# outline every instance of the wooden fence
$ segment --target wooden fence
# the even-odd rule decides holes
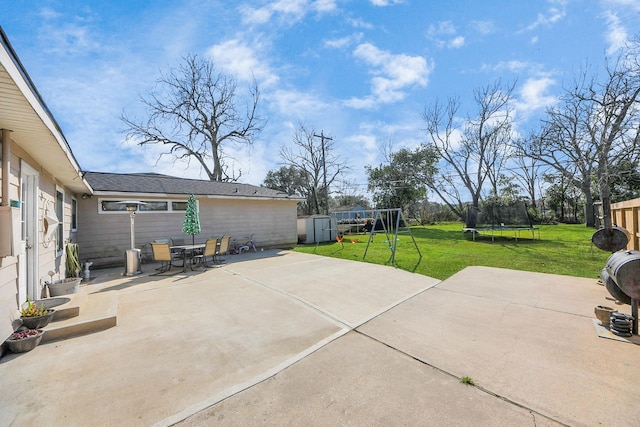
[[[629,200],[612,204],[611,209],[612,220],[613,224],[626,229],[629,233],[629,240],[626,249],[635,250],[640,250],[640,221],[639,217],[640,213],[640,198]]]

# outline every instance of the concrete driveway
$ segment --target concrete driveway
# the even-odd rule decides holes
[[[637,425],[640,413],[637,403],[640,374],[640,347],[629,342],[598,337],[593,319],[593,306],[612,303],[604,298],[609,294],[593,280],[479,267],[467,268],[444,282],[389,267],[276,250],[227,257],[227,265],[203,272],[158,276],[124,277],[106,274],[82,288],[90,297],[117,294],[117,326],[102,332],[44,344],[25,354],[5,356],[0,362],[0,425],[333,425]],[[461,384],[460,377],[470,376],[477,386]],[[618,306],[619,311],[630,312],[629,307]]]

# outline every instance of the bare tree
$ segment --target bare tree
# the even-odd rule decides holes
[[[171,155],[178,159],[196,159],[211,181],[236,181],[243,175],[241,171],[229,173],[225,159],[230,157],[223,151],[226,145],[252,145],[254,136],[263,128],[264,123],[257,115],[259,92],[255,79],[249,90],[250,100],[243,106],[236,93],[238,83],[232,76],[217,72],[212,62],[193,56],[187,56],[179,67],[160,77],[148,98],[140,97],[142,103],[148,108],[148,118],[143,121],[136,121],[123,114],[121,119],[127,126],[128,136],[138,141],[138,145],[159,144],[166,145],[168,150],[159,156]]]
[[[475,227],[479,205],[486,179],[491,183],[492,193],[497,194],[498,181],[511,135],[511,112],[510,101],[515,84],[504,86],[498,81],[493,84],[474,92],[474,98],[478,108],[477,115],[465,119],[461,130],[458,126],[459,120],[457,116],[460,103],[458,99],[450,99],[445,107],[437,102],[424,110],[423,115],[430,144],[437,152],[441,160],[441,168],[428,183],[429,188],[437,194],[461,220],[465,221],[468,227]],[[459,191],[462,186],[468,193],[467,198]],[[472,200],[467,213],[465,200]]]
[[[535,137],[527,139],[520,147],[520,154],[536,159],[550,166],[580,189],[585,199],[585,222],[588,227],[595,227],[594,197],[592,184],[595,177],[603,206],[604,226],[611,229],[610,206],[610,187],[612,176],[612,167],[624,160],[637,161],[640,157],[638,146],[640,139],[640,68],[637,62],[622,54],[613,64],[606,62],[606,82],[600,83],[583,70],[570,87],[565,89],[560,105],[549,109],[541,132]]]
[[[513,171],[513,176],[520,186],[526,193],[532,208],[537,209],[537,200],[539,196],[543,170],[544,166],[540,160],[532,158],[520,156],[513,156],[513,160],[517,167]]]
[[[324,141],[319,138],[313,129],[308,129],[300,123],[293,136],[293,146],[283,146],[280,151],[280,156],[286,165],[294,167],[303,172],[306,177],[306,186],[310,195],[310,208],[312,212],[319,213],[323,212],[328,213],[329,207],[325,204],[330,194],[330,188],[342,173],[349,168],[340,161],[335,149],[335,141],[325,137]]]

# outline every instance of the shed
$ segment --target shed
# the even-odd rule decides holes
[[[334,217],[323,215],[313,215],[306,217],[298,218],[298,242],[309,244],[312,243],[326,242],[335,240],[337,233],[337,225]]]

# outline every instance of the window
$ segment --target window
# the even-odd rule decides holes
[[[63,241],[64,235],[63,231],[64,217],[64,210],[63,212],[64,204],[64,194],[61,189],[57,188],[56,191],[55,212],[59,222],[56,232],[56,240],[57,250],[59,254],[63,252]]]
[[[139,208],[138,213],[144,214],[151,213],[167,213],[178,212],[182,213],[186,212],[187,200],[175,200],[171,201],[167,200],[153,200],[135,199],[145,203],[144,205],[140,205]],[[101,199],[98,204],[99,208],[99,213],[103,214],[106,213],[127,213],[126,209],[126,205],[119,203],[122,200],[111,200]]]
[[[72,197],[71,202],[71,231],[77,231],[77,199]]]
[[[156,201],[147,201],[145,205],[141,205],[140,204],[139,209],[141,212],[146,211],[168,211],[168,202]]]
[[[187,202],[185,201],[175,201],[171,203],[173,212],[174,211],[186,211],[187,207]]]

